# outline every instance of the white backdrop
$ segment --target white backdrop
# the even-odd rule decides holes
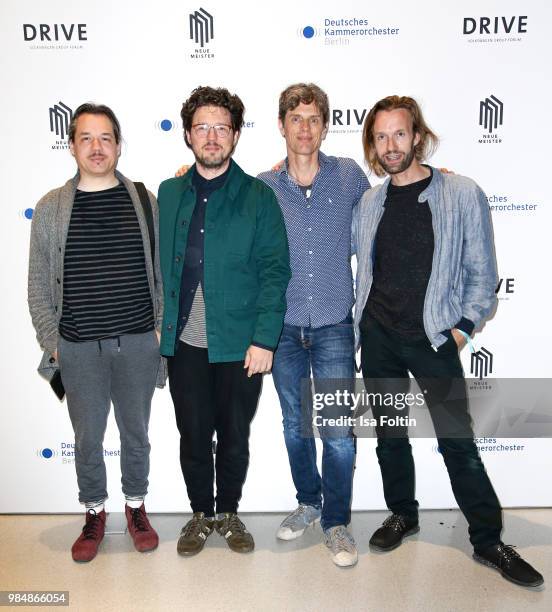
[[[414,96],[421,102],[428,123],[441,136],[441,145],[432,163],[475,178],[497,208],[493,212],[501,283],[499,310],[476,340],[494,354],[493,377],[549,377],[552,372],[550,357],[550,205],[547,186],[552,130],[546,105],[550,91],[550,5],[536,0],[470,1],[451,3],[429,0],[370,3],[347,1],[257,3],[189,0],[123,1],[2,0],[0,7],[1,121],[4,146],[0,171],[4,212],[1,226],[4,360],[0,420],[0,512],[79,512],[71,444],[73,437],[65,403],[60,404],[35,370],[40,355],[26,306],[27,253],[32,207],[45,192],[66,182],[76,168],[60,134],[51,131],[49,113],[63,115],[62,104],[74,110],[80,103],[90,100],[111,105],[120,119],[125,140],[119,170],[134,180],[143,180],[152,191],[182,163],[192,161],[182,139],[178,114],[183,100],[200,84],[228,87],[244,100],[247,120],[235,158],[251,175],[268,168],[285,155],[284,143],[276,127],[278,94],[290,83],[302,80],[316,82],[329,94],[333,119],[323,150],[329,154],[352,157],[363,165],[359,119],[380,97],[396,93]],[[271,378],[266,376],[260,406],[252,427],[250,468],[241,506],[243,510],[282,510],[294,507],[294,493],[283,440],[280,411]],[[482,440],[481,453],[504,506],[551,506],[552,443],[547,439],[506,440],[516,451],[489,450]],[[178,439],[169,392],[155,393],[151,423],[151,468],[148,507],[151,511],[189,511],[178,459]],[[435,440],[416,440],[417,492],[423,508],[456,506]],[[373,439],[359,441],[353,508],[384,508]],[[110,498],[107,509],[122,510],[117,431],[111,416],[105,442]],[[189,36],[189,15],[202,8],[213,17],[213,37],[202,50]],[[491,130],[479,124],[479,107],[492,95],[502,104],[502,124]],[[465,366],[469,373],[469,355],[464,351]]]

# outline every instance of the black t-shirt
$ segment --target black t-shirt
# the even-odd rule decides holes
[[[431,273],[434,247],[434,238],[431,212],[427,201],[418,202],[419,195],[430,185],[431,175],[427,178],[404,186],[389,185],[384,205],[385,209],[375,236],[373,284],[362,317],[368,316],[375,319],[382,325],[410,339],[418,339],[425,336],[423,321],[423,309],[426,291]]]

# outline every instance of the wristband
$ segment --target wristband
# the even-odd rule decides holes
[[[474,353],[476,352],[473,343],[472,343],[470,335],[461,329],[455,328],[465,339],[468,345],[471,352]]]

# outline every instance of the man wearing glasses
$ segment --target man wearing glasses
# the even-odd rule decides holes
[[[160,218],[160,256],[166,304],[162,329],[161,353],[168,357],[169,381],[180,437],[180,461],[194,517],[182,529],[177,548],[179,554],[187,556],[199,553],[215,528],[225,539],[234,552],[251,552],[254,547],[253,539],[236,513],[246,475],[249,456],[248,443],[250,424],[256,410],[262,382],[262,373],[269,371],[281,331],[286,307],[285,294],[290,275],[287,239],[282,213],[272,190],[260,181],[244,173],[231,158],[238,141],[243,120],[244,107],[239,97],[222,88],[200,87],[193,91],[181,110],[186,145],[193,150],[196,162],[184,176],[163,181],[159,190]],[[216,458],[213,462],[213,435],[217,433]],[[216,498],[212,492],[216,471]]]

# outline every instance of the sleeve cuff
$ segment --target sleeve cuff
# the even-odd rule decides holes
[[[455,328],[465,332],[466,333],[470,336],[472,335],[475,326],[473,322],[465,317],[462,317],[459,322],[455,325]]]
[[[251,344],[253,346],[267,350],[273,352],[275,351],[275,347],[268,346],[254,341],[252,341]]]

